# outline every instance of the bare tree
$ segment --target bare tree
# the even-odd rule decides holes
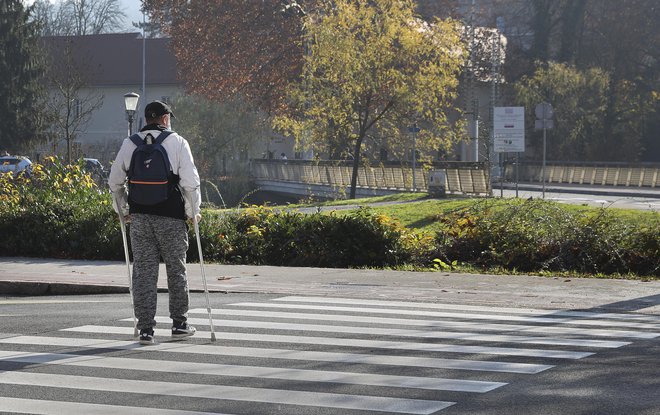
[[[36,0],[33,5],[33,13],[32,18],[39,23],[40,31],[41,36],[53,36],[62,34],[68,31],[67,27],[63,27],[68,21],[62,16],[63,10],[58,4],[52,3],[48,0]]]
[[[121,7],[120,0],[64,0],[57,3],[52,3],[48,0],[36,0],[34,4],[35,10],[35,20],[40,21],[42,36],[67,35],[84,35],[106,33],[123,30],[126,16]]]
[[[63,49],[58,51],[58,58],[51,58],[49,68],[49,77],[51,93],[47,103],[48,111],[52,121],[52,134],[65,140],[67,145],[67,162],[71,163],[73,158],[72,153],[72,143],[76,140],[78,132],[82,130],[90,119],[92,114],[102,106],[104,96],[96,90],[88,88],[90,84],[84,74],[90,72],[76,63],[73,53],[74,45],[71,39],[65,41]]]

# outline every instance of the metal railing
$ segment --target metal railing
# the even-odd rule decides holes
[[[376,166],[361,166],[358,171],[357,182],[357,188],[363,188],[401,191],[428,190],[429,171],[444,171],[446,178],[445,193],[478,194],[490,194],[490,185],[488,172],[484,163],[464,162],[448,162],[434,164],[423,168],[417,168],[415,172],[415,181],[416,189],[413,189],[413,172],[412,167],[399,164],[380,164]],[[351,162],[339,161],[269,160],[255,159],[251,161],[251,176],[253,180],[265,180],[329,186],[335,188],[347,188],[351,186],[352,168]]]
[[[547,162],[545,170],[545,183],[577,184],[592,185],[636,187],[646,187],[655,188],[660,187],[660,166],[655,164],[593,163]],[[529,182],[543,182],[542,168],[540,163],[525,162],[520,164],[519,171],[519,180]],[[515,180],[515,165],[507,164],[504,173],[507,180]]]

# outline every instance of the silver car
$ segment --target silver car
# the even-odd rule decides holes
[[[29,176],[31,172],[31,167],[32,163],[27,157],[17,156],[2,156],[0,159],[0,173],[6,173],[11,172],[16,178],[22,171]]]

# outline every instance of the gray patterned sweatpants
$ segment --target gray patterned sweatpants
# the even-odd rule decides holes
[[[186,255],[188,247],[188,237],[187,226],[184,220],[160,216],[144,214],[131,214],[130,231],[131,248],[133,255],[132,289],[135,314],[139,330],[156,326],[155,316],[157,305],[157,286],[160,258],[164,261],[166,268],[169,297],[169,307],[170,317],[177,322],[186,322],[189,303],[188,286],[186,274]]]

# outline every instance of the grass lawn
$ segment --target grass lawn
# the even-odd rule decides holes
[[[316,206],[326,207],[339,206],[369,206],[374,212],[387,215],[398,220],[402,225],[410,229],[427,232],[434,232],[440,230],[442,225],[437,219],[445,214],[473,207],[478,204],[491,203],[495,209],[504,209],[511,208],[525,202],[525,199],[505,198],[477,198],[451,197],[443,199],[430,199],[426,193],[402,193],[396,195],[315,203],[311,205],[290,205],[291,209]],[[660,230],[660,213],[656,212],[629,209],[611,208],[604,209],[622,221],[641,226],[657,226]],[[595,215],[600,214],[603,208],[552,202],[548,202],[568,211],[577,211]],[[347,214],[350,210],[337,210],[336,214]]]

